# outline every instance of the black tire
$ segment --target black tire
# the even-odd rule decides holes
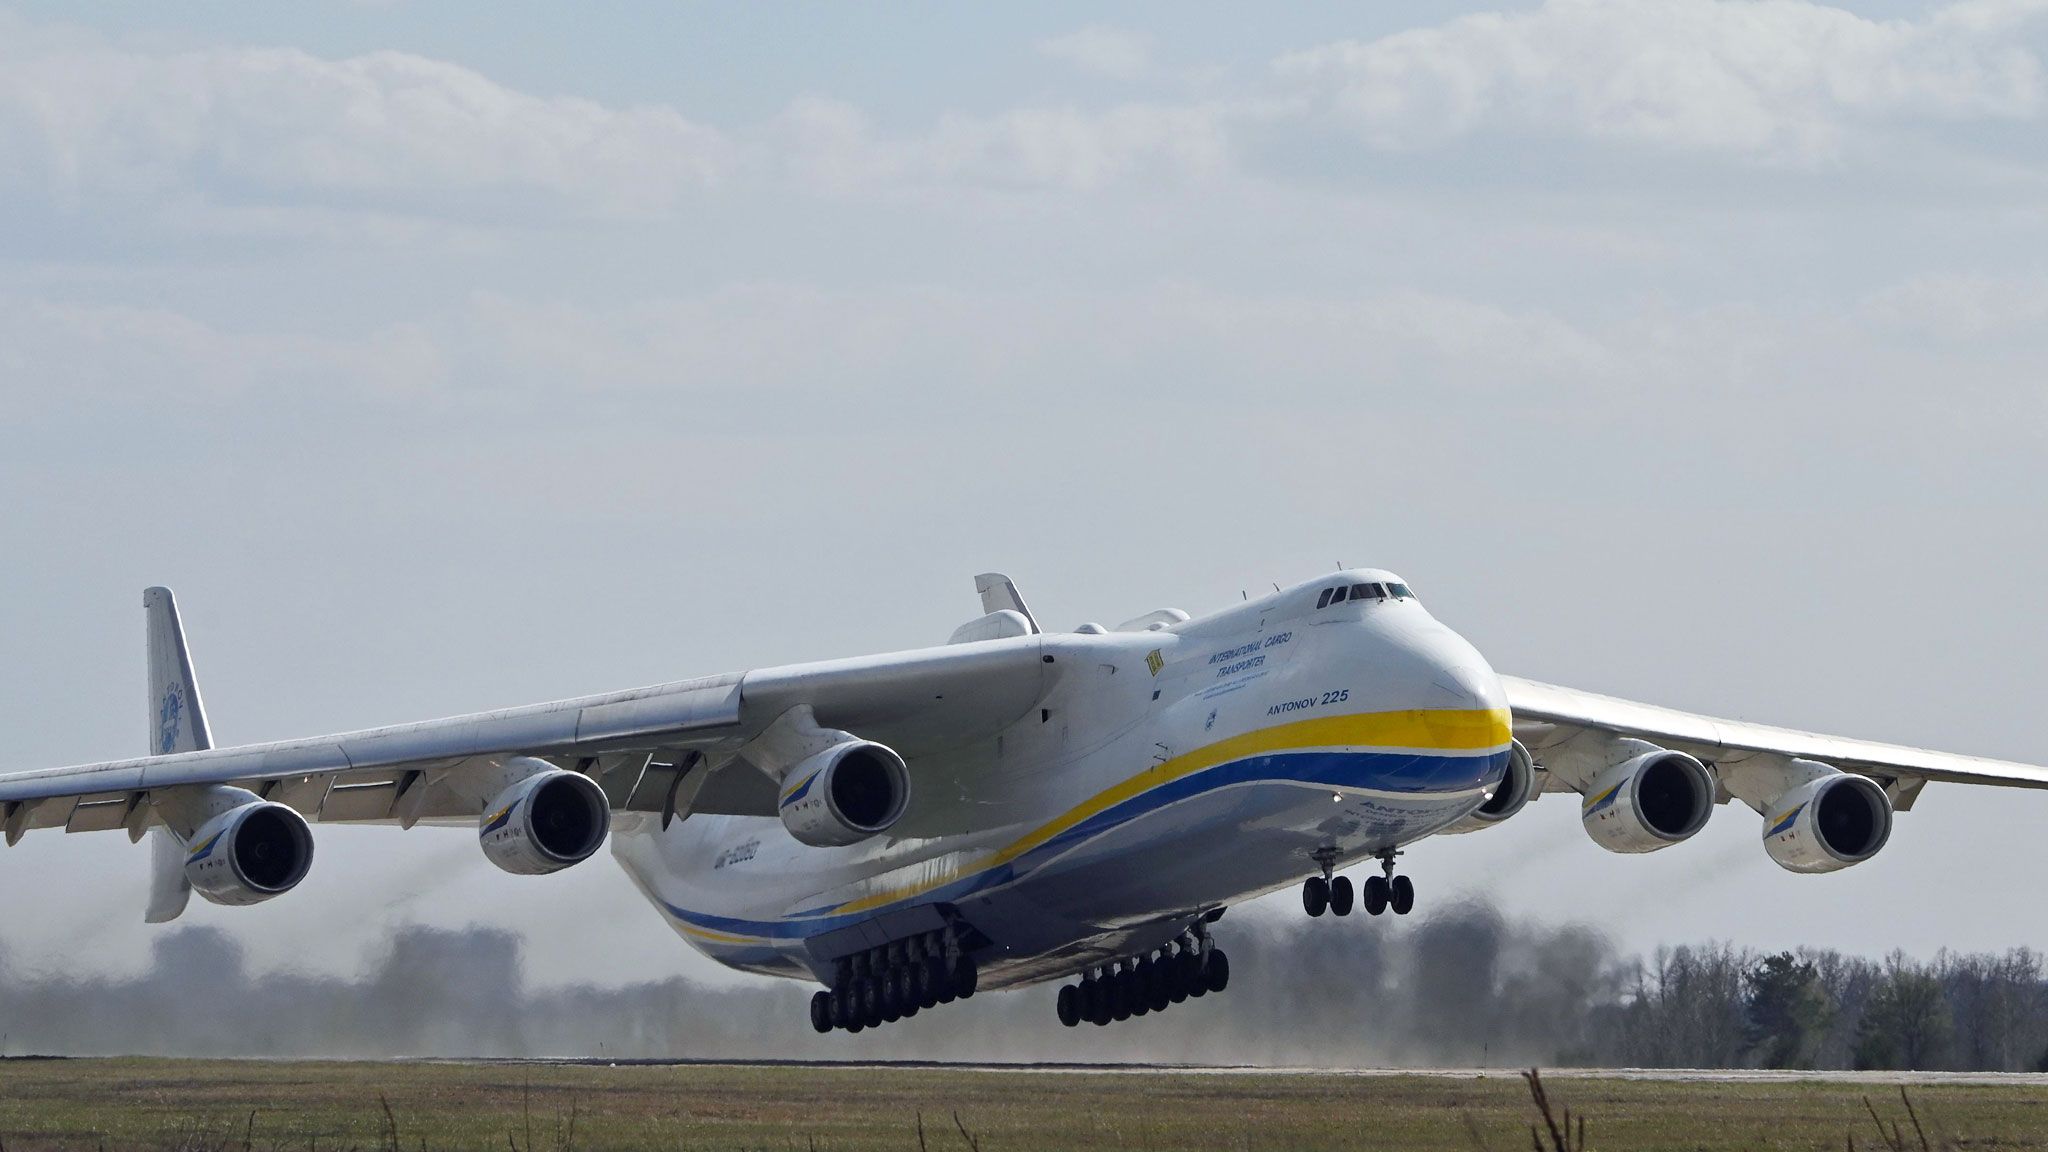
[[[1185,954],[1183,959],[1185,978],[1187,982],[1188,994],[1192,997],[1199,998],[1205,995],[1208,991],[1203,969],[1203,962],[1199,952],[1190,952]]]
[[[1384,876],[1371,876],[1363,883],[1362,901],[1365,911],[1369,914],[1375,916],[1381,915],[1386,909],[1390,899],[1390,888]]]
[[[1185,1002],[1190,993],[1190,969],[1186,954],[1182,953],[1168,958],[1165,962],[1166,986],[1170,1002],[1175,1003]]]
[[[1310,917],[1320,917],[1329,906],[1330,898],[1329,885],[1321,876],[1315,876],[1304,882],[1302,893],[1304,909]]]
[[[1329,885],[1328,903],[1332,914],[1339,917],[1349,916],[1353,908],[1355,893],[1353,883],[1348,876],[1339,875],[1333,878]]]
[[[878,1027],[884,1022],[881,981],[875,975],[869,975],[861,980],[861,993],[862,1019],[867,1027],[872,1028]]]
[[[821,1034],[829,1032],[833,1029],[832,1008],[832,993],[822,990],[814,993],[810,1005],[810,1018],[814,1030]]]
[[[1414,906],[1415,894],[1412,882],[1406,875],[1398,875],[1391,880],[1390,906],[1395,915],[1407,915]]]
[[[960,999],[970,999],[974,994],[978,985],[978,969],[971,957],[963,955],[953,965],[948,983],[956,997]]]
[[[1112,1017],[1118,1021],[1128,1020],[1133,1013],[1133,985],[1130,973],[1126,971],[1116,975],[1111,982]]]
[[[1205,983],[1208,991],[1219,993],[1227,988],[1229,977],[1229,964],[1226,953],[1219,949],[1212,949],[1204,966]]]
[[[862,1020],[854,1020],[846,1025],[846,1030],[851,1034],[855,1034],[863,1031],[866,1026]]]
[[[881,1018],[883,1022],[893,1023],[901,1018],[902,1010],[902,1001],[900,995],[900,985],[892,972],[879,978],[878,998]]]
[[[1056,1002],[1056,1013],[1061,1024],[1066,1027],[1076,1027],[1081,1019],[1078,988],[1068,985],[1060,987]]]
[[[1155,978],[1148,983],[1149,1006],[1153,1012],[1162,1012],[1174,1002],[1171,995],[1170,981],[1166,971],[1155,972]]]
[[[934,988],[938,1004],[952,1003],[958,996],[954,986],[952,970],[943,959],[935,959],[930,962],[933,966],[934,978]]]

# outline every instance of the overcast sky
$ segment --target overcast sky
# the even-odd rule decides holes
[[[1449,4],[1018,6],[366,4],[318,7],[31,4],[0,15],[0,769],[27,769],[143,751],[142,587],[178,590],[217,740],[229,743],[333,731],[768,664],[934,644],[977,611],[970,576],[1005,569],[1052,628],[1177,606],[1196,613],[1343,564],[1393,567],[1504,671],[1725,715],[2038,762],[2048,651],[2048,3],[1560,2],[1490,11]],[[1646,858],[1603,853],[1555,796],[1489,833],[1423,843],[1406,859],[1422,904],[1483,892],[1520,915],[1598,925],[1628,948],[1709,937],[1866,950],[2048,946],[2048,795],[1930,786],[1877,860],[1833,877],[1793,877],[1765,858],[1752,812],[1728,806],[1695,841]],[[499,923],[527,934],[539,981],[711,974],[604,859],[543,880],[498,874],[463,831],[320,828],[317,867],[298,892],[254,909],[191,908],[244,940],[258,964],[352,971],[396,923]],[[18,965],[136,971],[146,959],[145,852],[119,836],[42,833],[0,857],[0,943]],[[1402,932],[1382,919],[1330,931]]]

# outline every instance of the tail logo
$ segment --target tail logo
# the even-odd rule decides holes
[[[183,691],[181,685],[173,684],[166,692],[159,710],[159,755],[170,755],[176,745],[184,709]]]

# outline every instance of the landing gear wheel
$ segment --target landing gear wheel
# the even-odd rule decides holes
[[[871,975],[862,979],[860,1001],[862,1023],[869,1028],[878,1027],[884,1022],[881,981],[875,976]]]
[[[1108,979],[1097,979],[1090,982],[1089,1003],[1089,1010],[1086,1017],[1090,1023],[1099,1026],[1105,1026],[1111,1022],[1114,1017],[1110,1000],[1110,985]]]
[[[1197,998],[1204,996],[1208,991],[1202,958],[1198,953],[1190,952],[1185,954],[1182,960],[1184,974],[1189,996]]]
[[[1412,881],[1405,875],[1398,875],[1391,880],[1390,906],[1395,915],[1405,915],[1413,909],[1415,895]]]
[[[1185,954],[1177,954],[1164,960],[1165,983],[1170,1003],[1182,1003],[1189,997],[1191,983],[1189,957]]]
[[[1317,875],[1305,881],[1302,894],[1305,911],[1311,917],[1321,917],[1330,902],[1330,893],[1328,881]]]
[[[1129,971],[1124,971],[1114,976],[1110,985],[1113,1018],[1118,1021],[1128,1020],[1133,1013],[1132,980]]]
[[[1211,950],[1204,967],[1203,975],[1207,991],[1219,993],[1226,989],[1229,978],[1229,963],[1226,955],[1221,949]]]
[[[1376,917],[1385,911],[1391,898],[1389,882],[1382,876],[1367,877],[1363,884],[1362,900],[1365,912]]]
[[[962,955],[955,963],[950,973],[948,982],[954,994],[961,999],[967,999],[973,996],[978,984],[978,972],[974,962],[970,957]]]
[[[1341,917],[1350,915],[1354,902],[1354,888],[1350,877],[1340,875],[1332,878],[1328,885],[1328,905],[1332,914]]]
[[[939,1003],[936,985],[936,975],[932,966],[928,963],[918,963],[911,968],[911,985],[914,1001],[920,1008],[927,1009],[935,1007]]]
[[[1079,990],[1074,986],[1068,985],[1060,988],[1057,998],[1056,1007],[1058,1019],[1062,1025],[1070,1028],[1077,1026],[1081,1018]]]
[[[832,993],[822,990],[814,993],[810,1003],[810,1020],[815,1031],[822,1034],[831,1031],[833,1027],[832,1006]]]
[[[878,997],[881,1017],[883,1021],[893,1023],[901,1018],[902,1010],[902,1002],[900,996],[900,984],[893,974],[886,974],[879,979]]]
[[[954,984],[952,969],[941,959],[935,959],[929,962],[933,975],[933,984],[937,1002],[941,1004],[951,1003],[957,998],[958,994]]]

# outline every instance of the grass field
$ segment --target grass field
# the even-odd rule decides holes
[[[989,1152],[1032,1149],[1527,1149],[1536,1115],[1527,1086],[1510,1073],[1480,1077],[1145,1073],[1117,1074],[912,1067],[339,1063],[20,1059],[0,1061],[0,1137],[6,1152],[52,1149],[502,1149],[567,1152],[572,1149],[979,1149]],[[1833,1082],[1668,1082],[1552,1075],[1545,1082],[1554,1106],[1585,1118],[1588,1149],[1766,1149],[1884,1147],[1865,1101],[1902,1128],[1906,1148],[1921,1148],[1895,1085]],[[1908,1090],[1931,1147],[2048,1149],[2048,1088],[2033,1084],[1929,1084]]]

